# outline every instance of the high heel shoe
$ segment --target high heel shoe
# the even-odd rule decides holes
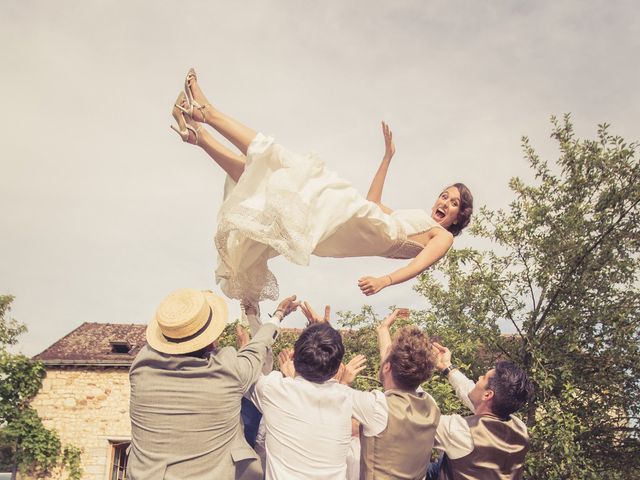
[[[190,68],[186,75],[185,82],[185,92],[187,97],[188,107],[186,108],[178,106],[182,112],[190,117],[195,120],[193,116],[193,112],[194,108],[200,111],[203,121],[205,121],[205,114],[204,110],[211,105],[208,104],[200,105],[194,98],[191,91],[190,84],[192,80],[197,81],[197,76],[195,70],[192,68]]]
[[[179,134],[183,141],[189,143],[189,133],[192,132],[195,137],[194,145],[198,143],[198,129],[194,128],[192,125],[188,124],[183,115],[184,109],[181,104],[187,99],[184,92],[180,92],[172,109],[172,115],[178,124],[178,128],[173,125],[169,126]]]

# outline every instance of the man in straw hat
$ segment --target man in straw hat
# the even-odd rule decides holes
[[[173,292],[163,300],[147,328],[147,345],[141,349],[130,369],[131,398],[130,407],[132,438],[126,477],[132,480],[145,479],[262,479],[262,469],[257,455],[246,442],[240,420],[241,397],[254,383],[259,375],[267,351],[275,339],[280,321],[298,306],[294,296],[284,299],[269,322],[262,326],[250,342],[238,351],[231,347],[217,349],[217,340],[225,326],[228,314],[225,300],[211,292],[192,289],[181,289]]]

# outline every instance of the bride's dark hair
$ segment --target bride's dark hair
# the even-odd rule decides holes
[[[468,187],[461,183],[455,183],[446,188],[456,187],[459,191],[461,200],[459,210],[455,224],[451,224],[447,229],[454,236],[458,236],[469,223],[473,212],[473,197]]]

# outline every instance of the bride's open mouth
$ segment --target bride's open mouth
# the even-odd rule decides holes
[[[434,213],[434,217],[435,216],[437,220],[443,220],[445,217],[446,216],[445,212],[442,208],[438,208]]]

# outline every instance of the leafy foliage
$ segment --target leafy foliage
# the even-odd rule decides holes
[[[10,309],[10,305],[14,298],[13,296],[7,295],[0,295],[0,344],[4,350],[5,346],[16,345],[18,337],[22,334],[26,332],[26,326],[19,323],[14,319],[8,319],[6,316]]]
[[[23,355],[8,353],[7,346],[16,345],[18,336],[26,331],[26,327],[12,319],[6,319],[13,297],[9,296],[0,296],[0,380],[0,463],[10,470],[16,463],[22,472],[39,478],[65,468],[70,479],[79,480],[83,474],[80,465],[80,450],[70,445],[63,447],[56,432],[45,427],[37,413],[28,403],[38,393],[45,375],[45,370],[42,364],[34,361]]]
[[[568,115],[561,121],[554,119],[552,137],[559,143],[560,157],[554,166],[540,159],[525,137],[522,142],[525,155],[535,174],[537,185],[527,185],[516,177],[509,183],[516,196],[507,211],[482,209],[471,231],[496,243],[496,250],[482,253],[471,249],[452,251],[435,269],[422,274],[416,289],[427,298],[430,308],[424,317],[427,329],[437,334],[443,331],[456,356],[474,373],[486,369],[488,362],[499,356],[511,359],[526,368],[538,388],[535,399],[523,413],[531,429],[532,449],[527,462],[527,478],[638,478],[640,474],[640,451],[638,417],[640,406],[640,296],[638,289],[640,230],[640,164],[636,156],[637,145],[609,134],[606,124],[599,127],[596,141],[576,139]],[[500,335],[500,325],[512,330],[513,335]],[[620,458],[625,458],[625,471],[619,472]],[[481,356],[472,354],[480,348]]]

